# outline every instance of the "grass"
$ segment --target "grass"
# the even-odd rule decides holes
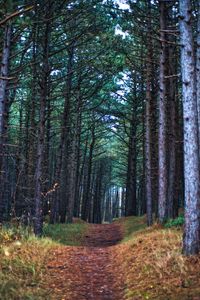
[[[35,238],[30,228],[25,228],[18,226],[4,226],[0,228],[0,299],[5,300],[36,300],[51,299],[47,289],[43,289],[43,279],[46,272],[46,263],[51,252],[58,247],[62,247],[61,244],[70,245],[80,245],[82,237],[88,226],[84,223],[77,223],[73,224],[67,224],[45,225],[44,228],[44,238]]]
[[[199,299],[200,291],[200,256],[185,257],[182,253],[182,228],[178,227],[164,228],[158,225],[155,225],[149,228],[145,228],[145,218],[138,218],[130,217],[119,220],[124,228],[125,236],[123,243],[116,248],[114,257],[115,261],[121,269],[119,271],[125,279],[125,300],[143,300],[147,299],[156,300],[180,300]]]
[[[117,266],[116,276],[122,276],[120,280],[125,283],[125,299],[128,300],[195,300],[199,299],[200,291],[200,256],[185,257],[182,253],[182,228],[177,220],[168,228],[157,225],[147,228],[145,217],[128,217],[114,221],[122,226],[124,234],[124,238],[121,243],[113,247],[112,251],[113,266]],[[81,245],[82,239],[89,226],[85,223],[77,222],[73,224],[44,225],[44,237],[39,239],[35,238],[29,228],[5,226],[0,229],[0,300],[36,300],[51,299],[48,289],[44,288],[43,280],[45,279],[46,269],[46,263],[50,254],[56,249],[65,245]]]
[[[44,235],[45,237],[49,237],[53,240],[59,243],[66,245],[73,246],[77,246],[81,245],[82,240],[85,232],[86,232],[87,228],[87,223],[74,223],[72,224],[57,224],[53,225],[47,224],[44,227]]]
[[[44,293],[40,285],[43,276],[45,272],[45,264],[47,257],[48,252],[56,246],[51,240],[46,238],[40,239],[35,238],[31,235],[27,238],[23,239],[23,238],[16,240],[11,241],[10,238],[8,243],[8,237],[6,234],[6,239],[0,247],[0,299],[14,299],[18,300],[33,299],[44,299]]]
[[[184,215],[182,214],[180,215],[176,218],[174,219],[170,219],[166,222],[165,227],[167,228],[176,227],[180,227],[184,225]]]
[[[121,242],[122,243],[126,242],[132,239],[135,234],[141,231],[147,227],[146,224],[146,219],[144,216],[140,217],[131,216],[129,217],[121,218],[114,221],[122,225],[124,236]]]

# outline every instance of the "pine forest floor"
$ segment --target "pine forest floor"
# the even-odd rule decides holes
[[[45,237],[41,239],[34,238],[32,234],[21,228],[0,228],[0,300],[105,300],[184,300],[200,300],[200,256],[184,257],[181,252],[182,242],[182,228],[164,228],[158,225],[146,228],[145,217],[129,217],[117,220],[111,224],[104,224],[100,225],[88,224],[76,219],[74,224],[45,225],[44,232]]]
[[[86,299],[91,300],[99,300],[108,299],[119,300],[123,299],[123,287],[121,284],[122,281],[115,275],[118,274],[118,265],[113,265],[112,262],[115,246],[122,238],[121,228],[119,224],[107,224],[103,225],[90,225],[87,233],[80,247],[62,247],[57,249],[53,254],[48,264],[49,273],[48,276],[48,284],[52,290],[51,294],[53,299],[78,300],[82,300]]]

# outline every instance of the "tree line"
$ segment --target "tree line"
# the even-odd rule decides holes
[[[32,0],[6,1],[0,0],[0,47],[1,51],[0,94],[0,223],[17,217],[26,225],[33,224],[35,235],[41,235],[44,218],[48,219],[52,224],[58,222],[72,222],[74,216],[89,222],[100,223],[104,221],[111,221],[115,217],[147,214],[147,224],[151,226],[156,218],[162,225],[169,219],[177,217],[181,208],[185,210],[185,220],[183,250],[185,254],[199,253],[200,245],[199,167],[200,91],[200,21],[199,4],[192,0],[172,1],[160,0],[126,1],[125,7],[115,1],[84,0],[74,1]]]

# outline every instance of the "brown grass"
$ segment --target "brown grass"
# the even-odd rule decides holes
[[[192,299],[196,300],[200,299],[200,256],[186,257],[181,254],[182,244],[182,231],[175,229],[164,229],[157,225],[129,234],[129,241],[118,246],[114,250],[116,263],[121,266],[121,272],[125,278],[125,299],[137,300],[144,299],[169,300],[187,300]],[[124,219],[124,227],[127,228],[127,220],[128,219]],[[141,218],[137,221],[141,223]],[[137,222],[136,218],[133,222]],[[131,222],[129,217],[128,222]]]

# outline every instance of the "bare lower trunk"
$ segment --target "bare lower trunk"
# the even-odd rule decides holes
[[[186,255],[197,254],[200,250],[200,198],[200,190],[199,159],[198,130],[197,98],[196,91],[196,81],[195,66],[194,53],[192,29],[191,18],[192,20],[191,11],[191,5],[190,0],[182,0],[180,3],[180,24],[181,46],[181,57],[182,79],[183,105],[184,133],[184,167],[185,189],[185,225],[184,234],[183,251]]]
[[[126,203],[125,210],[126,216],[136,215],[137,213],[137,200],[136,193],[137,161],[136,141],[137,125],[137,97],[136,92],[137,94],[136,87],[136,75],[134,75],[134,95],[132,101],[132,112],[130,124],[129,142],[128,155],[128,166],[127,173],[126,194]]]
[[[89,217],[90,200],[91,194],[90,196],[91,182],[91,176],[93,160],[93,155],[95,143],[95,124],[93,124],[93,126],[91,130],[92,139],[89,150],[88,164],[87,173],[87,180],[85,188],[84,186],[84,190],[82,206],[81,216],[83,220],[88,221]]]
[[[166,5],[164,1],[160,0],[159,2],[160,8],[160,29],[161,31],[160,36],[161,42],[160,65],[160,82],[159,84],[160,88],[159,111],[159,147],[158,151],[159,159],[159,169],[158,174],[159,178],[158,187],[158,208],[159,222],[163,223],[166,219],[167,215],[167,170],[166,147],[166,82],[165,78],[166,60],[166,45],[165,41],[166,37],[164,31],[166,28]]]
[[[71,100],[72,82],[73,76],[74,50],[75,42],[73,42],[71,46],[68,50],[69,58],[68,57],[67,72],[66,83],[64,93],[65,100],[64,105],[64,110],[62,115],[62,119],[61,121],[62,127],[59,146],[58,152],[58,156],[56,164],[56,169],[55,180],[58,185],[58,189],[55,194],[51,204],[51,213],[50,220],[51,218],[51,223],[55,223],[59,218],[59,207],[60,205],[62,215],[60,220],[65,223],[67,203],[66,200],[67,199],[66,194],[66,183],[67,177],[66,179],[67,159],[67,151],[69,140],[69,135],[68,137],[70,126],[69,121],[70,123]]]
[[[8,69],[10,52],[11,36],[11,27],[12,26],[8,25],[5,27],[4,40],[2,58],[0,73],[1,78],[0,81],[0,222],[4,220],[6,216],[5,215],[5,207],[6,205],[4,195],[4,182],[6,175],[6,168],[4,154],[5,129],[6,117],[6,110],[7,112],[6,105],[7,105],[6,98],[6,91],[8,80],[6,79],[8,76]]]
[[[151,89],[152,71],[151,64],[152,56],[151,33],[151,4],[150,0],[148,2],[148,25],[147,23],[148,31],[148,45],[147,64],[147,68],[146,89],[146,100],[145,119],[146,123],[145,130],[146,128],[145,137],[145,176],[146,194],[147,226],[151,226],[153,222],[152,213],[152,151],[151,147],[152,143],[151,132],[151,112],[152,98]]]
[[[169,87],[168,98],[168,146],[167,144],[168,156],[169,163],[168,170],[168,187],[167,196],[168,200],[167,207],[167,217],[169,218],[173,218],[174,216],[174,207],[175,187],[176,165],[176,131],[175,131],[177,127],[176,124],[176,94],[175,96],[176,88],[176,83],[174,78],[170,77],[168,87]],[[170,46],[169,49],[169,57],[168,64],[169,72],[169,76],[172,76],[175,74],[175,69],[173,59],[173,55],[175,52],[174,46]]]
[[[43,222],[43,207],[42,184],[42,178],[43,164],[45,144],[45,138],[46,108],[48,89],[49,69],[49,41],[50,25],[48,20],[45,27],[44,39],[43,54],[43,60],[44,58],[42,69],[41,85],[40,98],[40,110],[39,125],[38,132],[37,153],[36,166],[34,180],[35,181],[34,198],[35,209],[34,216],[34,232],[37,236],[41,236],[42,232]],[[45,16],[49,18],[49,15]]]
[[[67,223],[72,223],[73,219],[74,208],[75,196],[75,188],[76,170],[76,141],[74,140],[72,140],[69,154],[68,161],[69,161],[68,166],[69,173],[68,176],[68,195],[67,214]]]
[[[197,100],[198,118],[199,135],[200,137],[200,3],[199,1],[198,10],[198,15],[197,32],[197,43],[196,60],[196,70],[197,88]],[[199,146],[199,152],[200,150],[200,145]],[[200,144],[200,139],[199,138],[199,142]]]

